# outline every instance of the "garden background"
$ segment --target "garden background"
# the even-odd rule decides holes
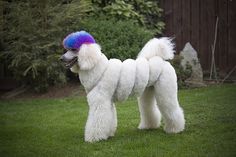
[[[165,36],[172,37],[176,45],[176,55],[182,50],[186,42],[190,42],[197,51],[200,62],[202,66],[205,78],[209,78],[209,73],[211,69],[212,56],[212,48],[215,38],[215,32],[217,32],[215,51],[214,55],[216,68],[217,78],[222,80],[227,77],[227,79],[234,80],[236,75],[235,65],[236,55],[235,51],[236,31],[236,10],[236,2],[229,0],[209,0],[205,1],[195,0],[160,0],[158,1],[150,0],[64,0],[60,1],[52,0],[33,1],[25,0],[18,1],[4,0],[0,0],[0,53],[0,90],[9,90],[17,87],[23,85],[31,86],[36,92],[45,92],[51,86],[65,84],[68,80],[73,79],[73,75],[67,72],[58,60],[59,56],[63,53],[62,40],[69,33],[83,29],[91,33],[102,47],[103,52],[110,58],[118,58],[123,60],[126,58],[135,58],[138,53],[145,43],[151,38],[155,36]],[[189,71],[184,71],[179,65],[181,59],[176,59],[174,64],[181,86],[183,81],[189,76]],[[216,23],[218,17],[218,23],[216,29]]]
[[[198,0],[114,0],[20,0],[16,1],[10,0],[0,0],[0,92],[1,96],[0,103],[0,157],[20,156],[141,156],[236,156],[236,96],[235,73],[236,9],[236,1],[228,0],[208,0],[204,1]],[[191,88],[184,82],[191,74],[191,67],[184,69],[180,64],[182,58],[177,55],[172,62],[178,76],[179,94],[180,103],[185,112],[186,122],[186,129],[182,134],[171,135],[164,133],[162,125],[160,129],[143,131],[138,130],[139,116],[136,98],[130,98],[127,102],[117,103],[118,119],[118,129],[115,137],[93,144],[85,143],[83,137],[88,108],[84,91],[79,83],[78,76],[70,72],[60,63],[59,58],[63,53],[62,40],[67,34],[81,30],[85,30],[91,33],[95,38],[108,58],[118,58],[122,60],[129,58],[135,58],[142,47],[150,38],[165,36],[173,37],[176,47],[177,54],[182,50],[186,42],[190,41],[199,54],[200,62],[203,67],[205,83],[205,87],[199,88]],[[214,41],[215,24],[217,17],[219,18],[218,35],[216,42],[216,64],[217,78],[208,79],[212,55],[212,45]],[[25,92],[17,96],[8,91],[20,92]]]

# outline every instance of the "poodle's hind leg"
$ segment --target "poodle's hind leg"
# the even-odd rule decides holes
[[[141,119],[140,123],[138,127],[140,129],[154,129],[159,127],[161,122],[161,115],[159,110],[156,104],[156,102],[154,94],[154,88],[152,87],[147,87],[144,92],[138,100],[139,109],[140,113],[140,117]]]
[[[172,66],[168,63],[167,63],[163,70],[163,71],[157,83],[154,85],[155,89],[155,94],[157,101],[157,103],[163,117],[164,123],[164,130],[168,133],[177,133],[183,131],[185,126],[185,121],[183,111],[179,104],[177,96],[177,80],[175,72]]]
[[[101,96],[95,96],[91,94],[90,96],[90,93],[87,97],[89,106],[89,113],[85,129],[85,141],[90,142],[94,142],[102,140],[106,140],[108,137],[113,136],[116,130],[116,126],[117,124],[115,107],[111,101]]]

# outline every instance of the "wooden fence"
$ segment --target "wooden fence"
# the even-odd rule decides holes
[[[217,68],[221,74],[226,75],[230,71],[235,68],[236,64],[236,0],[160,0],[161,7],[164,9],[164,20],[166,23],[166,28],[163,34],[167,36],[175,37],[176,47],[178,53],[182,50],[186,42],[190,42],[197,51],[204,71],[209,71],[211,66],[211,46],[213,45],[215,32],[216,20],[218,16],[218,25],[217,36],[215,54],[215,59]],[[236,76],[236,72],[232,75]]]

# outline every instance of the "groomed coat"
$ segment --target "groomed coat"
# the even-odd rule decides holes
[[[108,60],[106,56],[102,53],[99,45],[95,43],[89,44],[84,43],[80,47],[79,51],[75,54],[69,50],[64,56],[69,59],[74,57],[78,57],[77,63],[71,68],[71,71],[79,74],[80,80],[86,91],[89,108],[89,114],[85,129],[85,141],[92,142],[106,139],[109,137],[114,135],[117,125],[117,119],[115,106],[114,102],[126,100],[130,95],[137,95],[141,119],[138,129],[148,129],[159,128],[162,114],[165,125],[164,124],[164,130],[168,133],[177,133],[184,130],[185,121],[183,111],[178,102],[177,95],[177,78],[174,68],[166,60],[174,58],[174,46],[168,38],[154,38],[149,41],[140,52],[136,60],[128,59],[123,62],[117,59],[112,59]]]

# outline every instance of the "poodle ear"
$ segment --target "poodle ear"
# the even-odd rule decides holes
[[[81,70],[89,70],[93,68],[97,63],[99,60],[101,56],[101,49],[99,45],[95,44],[83,44],[80,49],[78,56],[79,68]]]

